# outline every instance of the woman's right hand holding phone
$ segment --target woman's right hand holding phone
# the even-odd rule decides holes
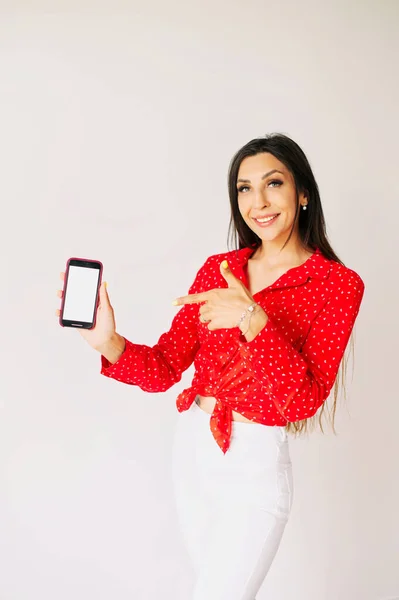
[[[89,344],[94,349],[102,354],[113,364],[119,359],[125,348],[125,341],[123,337],[116,333],[116,327],[113,307],[111,306],[105,282],[102,282],[99,291],[99,304],[97,309],[96,322],[95,327],[91,329],[79,329],[80,334]],[[63,298],[63,291],[58,289],[57,294],[59,298]],[[61,272],[60,277],[64,282],[65,276],[65,272]],[[56,309],[56,316],[60,317],[60,310]]]

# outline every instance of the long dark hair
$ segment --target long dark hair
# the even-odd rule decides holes
[[[319,189],[307,157],[298,144],[286,135],[279,133],[271,133],[250,141],[237,151],[230,163],[228,174],[228,187],[231,209],[231,214],[228,233],[228,246],[236,250],[246,247],[258,248],[263,242],[247,225],[241,215],[238,204],[237,178],[241,162],[247,157],[256,155],[260,153],[269,153],[276,157],[291,173],[294,179],[296,194],[296,211],[294,221],[289,235],[283,246],[283,249],[291,237],[297,222],[299,237],[305,249],[319,249],[326,258],[344,264],[333,250],[327,237],[325,220],[321,203]],[[348,357],[344,357],[341,364],[342,368],[342,374],[338,373],[334,387],[334,402],[329,414],[334,432],[334,423],[340,379],[341,377],[345,398],[346,399],[345,383]],[[311,421],[309,430],[314,424],[315,418],[287,424],[286,429],[290,432],[300,433],[308,430],[308,422]],[[300,210],[299,196],[302,192],[306,195],[308,202],[306,211]],[[327,403],[323,403],[319,416],[319,422],[322,432],[323,428],[321,420]],[[353,338],[351,334],[351,347],[353,350]]]

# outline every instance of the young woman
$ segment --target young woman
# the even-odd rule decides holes
[[[324,404],[334,384],[364,294],[364,284],[360,276],[341,262],[328,242],[318,187],[306,156],[293,140],[281,134],[273,134],[249,142],[235,154],[230,165],[228,181],[231,210],[230,232],[237,249],[210,256],[199,270],[188,294],[174,301],[180,307],[170,327],[152,347],[133,343],[116,333],[114,315],[105,284],[101,286],[96,328],[92,330],[80,330],[81,335],[101,354],[101,374],[150,392],[163,392],[181,379],[182,374],[194,361],[195,371],[191,386],[176,397],[179,414],[173,450],[173,476],[179,521],[197,575],[193,600],[254,600],[277,552],[291,509],[293,498],[293,479],[287,433],[305,431],[309,421]]]

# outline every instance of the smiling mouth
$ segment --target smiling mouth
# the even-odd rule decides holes
[[[262,226],[264,226],[275,222],[278,217],[280,213],[264,218],[260,219],[256,218],[253,219],[256,223]]]

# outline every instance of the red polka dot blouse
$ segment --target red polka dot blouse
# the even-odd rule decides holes
[[[313,416],[327,398],[333,385],[362,301],[365,287],[361,277],[354,271],[326,257],[317,249],[302,265],[290,269],[269,286],[253,295],[254,300],[262,306],[269,318],[265,327],[248,343],[238,327],[211,331],[199,319],[199,304],[185,304],[176,314],[169,330],[161,335],[157,343],[151,347],[126,341],[125,351],[113,366],[101,355],[101,374],[150,392],[163,392],[180,380],[183,372],[194,362],[195,370],[191,386],[178,395],[176,402],[179,413],[188,410],[197,394],[216,397],[216,403],[210,419],[210,428],[216,441],[224,453],[229,449],[233,409],[252,421],[270,426],[281,426]],[[227,258],[232,273],[248,287],[247,262],[255,248],[245,248],[210,256],[197,273],[188,293],[196,293],[228,286],[218,267]]]

